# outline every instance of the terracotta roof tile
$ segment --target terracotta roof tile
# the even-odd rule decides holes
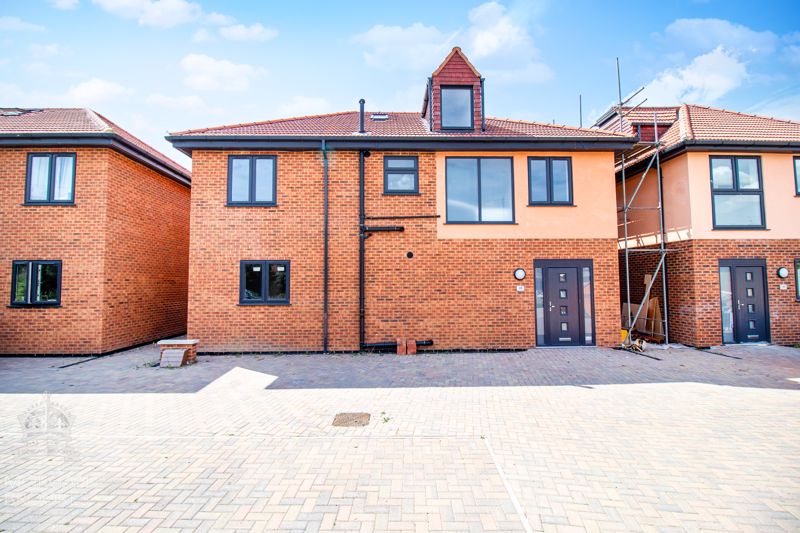
[[[663,150],[674,147],[685,141],[729,142],[733,141],[774,143],[787,142],[800,143],[800,122],[756,115],[698,105],[684,104],[677,109],[677,119],[660,139]],[[655,148],[643,149],[639,147],[630,152],[626,162],[626,168],[639,162],[652,155]]]
[[[17,134],[21,135],[34,134],[92,134],[113,133],[173,170],[187,176],[191,174],[189,170],[138,138],[112,121],[90,109],[82,108],[46,108],[40,109],[0,108],[0,134]]]
[[[427,122],[416,112],[366,112],[365,128],[367,136],[390,137],[488,137],[497,136],[506,137],[601,138],[612,138],[625,137],[624,135],[603,130],[497,118],[486,117],[486,130],[464,133],[431,132]],[[203,128],[172,133],[173,136],[194,136],[207,135],[230,136],[359,136],[359,111],[353,111],[336,113]],[[389,119],[380,121],[370,119],[373,114],[387,114]]]

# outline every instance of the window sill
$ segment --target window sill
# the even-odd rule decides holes
[[[577,207],[577,205],[573,203],[528,203],[526,207]]]
[[[61,303],[57,304],[10,304],[5,307],[9,308],[62,308]]]
[[[245,303],[241,302],[236,305],[242,307],[250,307],[271,306],[291,306],[290,302],[263,302]]]
[[[713,227],[711,231],[754,231],[752,230],[761,231],[770,231],[770,229],[766,227],[762,226],[734,226],[730,227]]]
[[[444,225],[519,225],[515,222],[457,222],[449,221],[444,223]]]
[[[25,202],[18,205],[25,206],[58,206],[69,207],[79,205],[74,202]]]
[[[459,133],[457,132],[466,133],[474,133],[475,131],[474,125],[471,127],[440,127],[440,131],[445,132],[452,132]]]
[[[226,207],[277,207],[278,203],[266,203],[260,202],[256,203],[250,202],[251,203],[237,202],[233,203],[229,202],[225,203]]]
[[[420,196],[422,195],[418,191],[408,192],[392,191],[394,192],[384,191],[382,196]]]

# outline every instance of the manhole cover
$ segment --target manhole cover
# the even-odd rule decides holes
[[[336,414],[332,424],[333,426],[344,427],[360,427],[368,425],[370,418],[370,413],[339,413]]]

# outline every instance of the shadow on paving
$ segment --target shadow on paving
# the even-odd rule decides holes
[[[659,360],[608,348],[547,348],[515,352],[467,353],[432,353],[413,356],[398,356],[391,354],[345,354],[200,356],[196,365],[177,369],[163,369],[153,365],[158,359],[158,349],[151,345],[61,368],[82,359],[70,358],[31,358],[13,357],[0,359],[0,393],[190,393],[199,391],[233,368],[240,367],[275,377],[268,389],[435,387],[591,386],[596,385],[689,382],[755,388],[800,389],[800,383],[790,379],[800,377],[800,349],[776,346],[727,346],[704,351],[684,347],[650,348],[647,353]]]

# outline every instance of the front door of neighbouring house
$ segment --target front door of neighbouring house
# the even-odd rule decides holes
[[[765,262],[761,260],[720,260],[720,281],[723,343],[765,342],[769,340],[768,306],[765,282]]]
[[[537,305],[537,345],[559,346],[593,345],[593,313],[592,274],[591,261],[574,261],[540,260],[535,262]]]

